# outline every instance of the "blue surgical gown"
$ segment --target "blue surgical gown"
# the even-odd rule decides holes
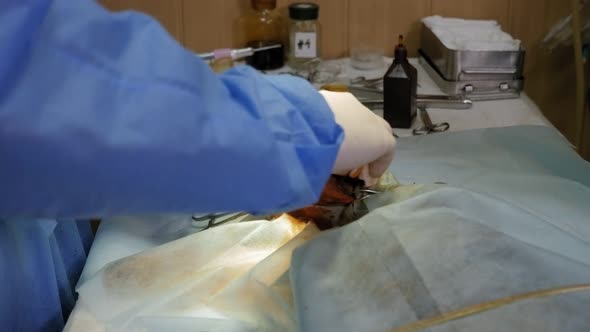
[[[174,212],[186,213],[243,210],[258,213],[291,209],[316,201],[332,168],[343,134],[324,100],[307,82],[287,75],[263,76],[246,67],[237,67],[218,76],[194,54],[182,48],[152,18],[133,12],[109,13],[91,0],[2,0],[0,4],[0,290],[0,329],[17,331],[58,330],[74,300],[70,287],[83,262],[86,232],[74,218]]]

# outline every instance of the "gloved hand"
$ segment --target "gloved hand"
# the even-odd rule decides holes
[[[386,171],[393,159],[396,142],[389,124],[383,119],[375,114],[363,105],[351,94],[347,92],[340,92],[320,91],[333,112],[337,123],[344,129],[345,138],[340,148],[333,170],[333,174],[346,175],[364,180],[367,186],[375,185],[382,174]]]

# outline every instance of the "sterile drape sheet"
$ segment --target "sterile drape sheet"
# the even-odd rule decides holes
[[[160,218],[142,228],[141,218],[108,221],[101,227],[82,280],[79,285],[80,299],[66,330],[103,331],[137,330],[216,331],[393,331],[418,321],[434,318],[492,301],[529,292],[590,283],[590,166],[576,154],[554,129],[539,127],[512,127],[469,131],[400,139],[392,171],[402,185],[385,194],[374,196],[367,203],[373,211],[355,223],[322,233],[284,218],[274,223],[263,221],[224,226],[191,235],[187,218]],[[579,291],[565,294],[532,298],[452,321],[439,323],[423,331],[590,331],[590,292]]]
[[[389,198],[393,203],[374,211],[361,220],[343,228],[324,233],[295,251],[290,269],[299,327],[303,331],[391,331],[420,320],[433,318],[486,302],[524,293],[566,286],[590,283],[590,168],[552,129],[537,127],[514,127],[501,129],[480,130],[400,140],[397,159],[392,168],[401,183],[412,184],[398,189]],[[436,325],[424,331],[590,331],[590,292],[577,292],[517,302],[462,319]]]

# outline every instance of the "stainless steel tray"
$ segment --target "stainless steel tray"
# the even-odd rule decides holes
[[[524,86],[524,78],[503,80],[500,76],[493,80],[474,80],[452,81],[444,79],[429,60],[422,54],[418,60],[427,73],[435,82],[444,93],[453,96],[464,96],[472,100],[490,100],[501,99],[518,98]]]
[[[447,48],[433,32],[430,28],[423,24],[421,32],[421,48],[444,78],[449,81],[486,80],[504,80],[521,79],[523,72],[525,50],[521,48],[519,51],[460,51]]]

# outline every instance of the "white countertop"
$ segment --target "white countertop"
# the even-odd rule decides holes
[[[450,131],[459,131],[472,129],[502,127],[525,125],[536,125],[553,127],[533,101],[523,92],[519,98],[501,100],[479,101],[474,101],[471,109],[462,110],[429,108],[428,113],[433,123],[446,122],[450,123]],[[339,65],[342,71],[338,78],[352,78],[363,76],[368,79],[382,77],[393,59],[386,58],[385,65],[382,69],[367,71],[356,70],[350,66],[348,59],[333,60],[329,62]],[[444,95],[416,58],[411,58],[410,63],[418,70],[418,94]],[[401,137],[412,136],[412,129],[394,129],[395,133]],[[413,129],[423,125],[419,117],[415,118]],[[382,115],[382,110],[376,110],[377,114]]]

